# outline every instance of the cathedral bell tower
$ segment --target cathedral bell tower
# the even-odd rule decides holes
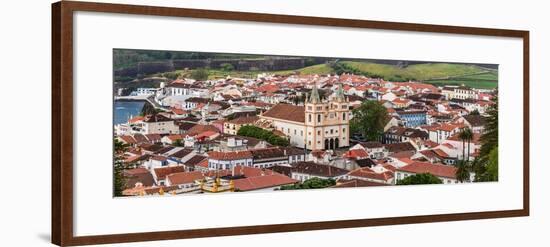
[[[305,139],[305,143],[308,149],[313,150],[323,149],[322,143],[323,141],[323,133],[322,128],[326,114],[326,104],[322,102],[318,90],[317,85],[318,84],[314,83],[311,93],[308,98],[306,95],[305,106],[305,124],[306,128]]]

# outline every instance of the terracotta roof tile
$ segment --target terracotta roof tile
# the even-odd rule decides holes
[[[293,164],[292,172],[315,175],[325,177],[335,177],[344,175],[348,173],[348,170],[332,166],[320,164],[317,164],[313,162],[299,162]]]
[[[426,162],[415,162],[411,164],[397,169],[398,171],[402,171],[407,172],[418,174],[425,173],[429,173],[435,176],[441,177],[452,178],[456,178],[456,174],[457,168],[453,166],[446,165],[440,164],[433,164]]]
[[[233,180],[235,188],[240,191],[247,191],[261,189],[286,185],[297,183],[298,181],[277,173],[273,173],[275,174],[269,175],[259,176]]]
[[[166,179],[169,180],[171,185],[176,185],[192,183],[196,180],[204,178],[204,175],[199,171],[193,171],[191,172],[183,172],[173,173],[166,176]]]
[[[249,159],[253,157],[251,152],[249,151],[240,151],[226,152],[210,151],[212,152],[208,152],[208,155],[209,159],[222,160],[232,160],[245,159]]]
[[[389,184],[375,182],[362,180],[358,179],[354,179],[348,180],[341,179],[336,182],[338,183],[331,188],[345,188],[362,187],[381,186],[386,186]]]
[[[162,180],[165,179],[166,176],[170,174],[180,172],[184,172],[185,170],[186,169],[182,166],[168,166],[170,167],[165,167],[155,168],[153,171],[155,174],[158,180]]]
[[[262,116],[271,118],[280,119],[291,121],[304,123],[305,121],[305,107],[303,106],[299,106],[287,104],[278,104],[274,106],[273,106],[270,110],[266,111]]]

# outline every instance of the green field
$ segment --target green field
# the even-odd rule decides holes
[[[439,81],[427,81],[426,83],[432,84],[438,86],[451,85],[455,85],[459,86],[462,85],[474,88],[483,89],[492,89],[496,88],[497,84],[496,82],[478,81],[471,81],[451,80],[443,80]]]
[[[442,63],[433,63],[417,64],[404,67],[399,67],[394,65],[380,64],[369,62],[343,61],[341,63],[359,73],[375,77],[380,77],[389,81],[406,81],[411,80],[424,82],[436,85],[465,85],[470,87],[487,89],[496,88],[498,83],[498,71],[473,65]],[[336,71],[328,64],[319,64],[295,70],[275,71],[225,71],[218,69],[208,69],[209,79],[214,79],[225,78],[228,76],[235,78],[255,78],[258,73],[272,73],[282,75],[287,75],[296,73],[304,75],[313,74],[334,74]],[[171,73],[176,73],[181,76],[188,77],[193,70],[185,71],[179,70]]]
[[[488,70],[478,66],[472,65],[441,63],[429,63],[412,65],[402,68],[394,65],[380,64],[364,62],[358,62],[344,61],[343,63],[360,71],[378,75],[387,80],[397,80],[401,78],[408,78],[421,81],[426,80],[473,74],[486,72]]]
[[[486,89],[492,89],[498,87],[498,73],[495,71],[484,72],[479,74],[471,75],[459,76],[451,77],[447,79],[437,80],[439,79],[432,80],[428,80],[425,82],[437,85],[463,85],[475,88]]]

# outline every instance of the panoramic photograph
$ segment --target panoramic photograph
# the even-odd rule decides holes
[[[213,193],[280,192],[291,190],[329,189],[430,184],[445,186],[498,181],[498,64],[458,63],[450,61],[421,61],[297,56],[124,49],[113,49],[113,197],[145,196],[181,196]]]

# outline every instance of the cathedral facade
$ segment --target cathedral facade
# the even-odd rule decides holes
[[[337,91],[326,100],[321,100],[316,84],[314,85],[310,96],[306,98],[305,105],[301,106],[286,104],[278,104],[259,116],[261,120],[269,122],[273,129],[277,130],[285,134],[289,139],[292,146],[314,150],[329,150],[349,146],[349,120],[350,116],[349,103],[343,92],[341,84]]]

